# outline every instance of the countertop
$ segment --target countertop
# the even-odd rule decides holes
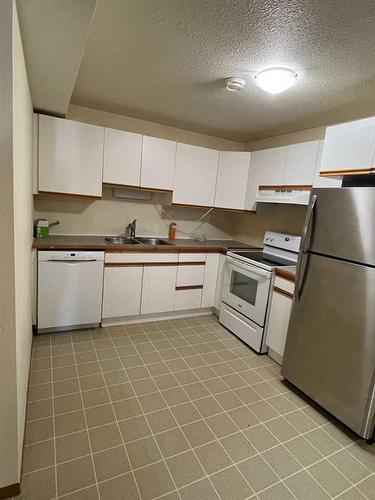
[[[287,266],[280,268],[276,268],[275,272],[276,276],[279,276],[290,281],[291,281],[295,282],[296,272],[296,266]]]
[[[166,253],[189,252],[222,253],[226,253],[229,248],[257,248],[247,244],[232,240],[207,240],[202,242],[191,239],[183,239],[169,240],[166,238],[160,238],[172,244],[170,245],[159,245],[153,246],[145,244],[125,245],[114,245],[109,244],[104,241],[104,236],[80,236],[58,235],[52,235],[44,239],[34,239],[33,248],[40,250],[104,250],[108,252],[162,252]]]

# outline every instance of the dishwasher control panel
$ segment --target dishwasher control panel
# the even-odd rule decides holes
[[[78,261],[82,262],[87,261],[104,261],[104,252],[100,251],[38,251],[38,261],[50,261],[54,262],[59,261]]]

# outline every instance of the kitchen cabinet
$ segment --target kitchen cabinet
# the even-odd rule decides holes
[[[172,202],[176,204],[193,205],[212,207],[214,206],[217,173],[219,152],[210,149],[178,143],[177,145],[175,170]]]
[[[250,164],[250,168],[247,188],[246,207],[247,210],[256,210],[256,199],[258,196],[259,190],[259,186],[278,186],[282,185],[284,181],[288,150],[287,146],[251,152]]]
[[[39,115],[39,151],[38,166],[39,174],[38,185],[39,191],[70,194],[95,197],[101,197],[102,191],[102,176],[103,154],[104,128],[79,122],[43,115]]]
[[[294,289],[294,283],[285,279],[280,277],[276,277],[271,302],[267,332],[267,337],[266,342],[269,348],[269,356],[281,365],[283,356],[287,334],[290,314],[292,306]]]
[[[176,290],[175,294],[174,309],[176,311],[184,310],[197,309],[201,307],[202,288],[198,289]]]
[[[219,256],[216,283],[216,287],[214,295],[214,308],[217,310],[221,309],[220,308],[221,298],[221,294],[223,279],[225,262],[226,258],[226,255],[220,254]],[[202,305],[204,302],[203,297],[202,299]],[[208,304],[211,301],[207,301]],[[216,278],[212,278],[213,280]],[[206,306],[201,305],[204,307]]]
[[[142,151],[142,135],[114,129],[105,128],[104,150],[103,183],[139,187],[140,182]]]
[[[226,208],[244,210],[246,201],[247,184],[249,172],[250,152],[225,152],[221,151],[219,155],[218,171],[214,206],[220,208]]]
[[[173,189],[174,174],[176,151],[176,142],[147,136],[143,136],[141,174],[140,187],[172,191]]]
[[[288,146],[288,152],[284,179],[282,184],[286,186],[312,186],[313,184],[319,149],[319,141],[311,141],[309,142],[295,144]]]
[[[375,139],[375,117],[364,119],[327,127],[326,131],[320,172],[327,174],[338,175],[348,173],[370,172],[374,167]]]
[[[205,264],[199,265],[191,265],[188,264],[184,265],[178,265],[176,285],[177,287],[186,286],[203,286],[204,279],[205,273]]]
[[[215,305],[216,290],[218,279],[219,269],[219,265],[220,257],[226,257],[217,253],[208,253],[206,259],[204,278],[203,285],[201,307],[214,307]]]
[[[313,187],[326,188],[338,188],[342,186],[342,177],[326,176],[321,176],[320,173],[321,164],[324,145],[324,141],[322,139],[319,143],[319,149],[317,163],[315,170],[314,178],[313,183]]]
[[[105,267],[104,276],[102,318],[117,318],[136,315],[140,315],[140,307],[142,286],[143,266],[125,267],[118,263],[118,268],[115,264],[113,267]]]
[[[161,313],[162,312],[173,311],[174,307],[174,302],[176,282],[177,268],[176,264],[171,263],[170,265],[149,265],[144,267],[143,278],[142,296],[141,301],[141,314]]]

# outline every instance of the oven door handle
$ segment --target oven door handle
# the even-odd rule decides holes
[[[237,267],[255,275],[263,277],[266,279],[271,279],[272,273],[269,272],[260,268],[239,262],[238,260],[232,257],[228,256],[226,256],[226,260],[231,264]]]

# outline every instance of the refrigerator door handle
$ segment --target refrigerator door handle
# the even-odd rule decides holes
[[[303,229],[301,251],[305,253],[308,249],[310,241],[307,244],[307,239],[309,232],[311,225],[312,227],[313,215],[315,206],[317,198],[317,195],[313,195],[309,204],[307,211],[306,217],[306,221]]]
[[[309,257],[308,253],[301,252],[297,269],[296,277],[295,290],[295,298],[297,302],[299,301],[303,285],[306,269],[307,265],[307,261]]]

